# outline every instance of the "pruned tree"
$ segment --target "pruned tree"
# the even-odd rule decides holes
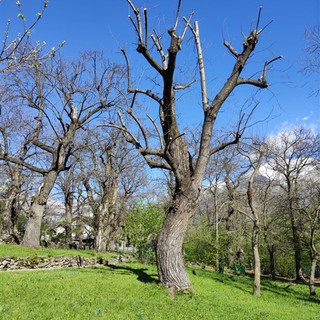
[[[119,90],[123,73],[121,68],[104,60],[101,54],[90,52],[82,55],[79,60],[69,63],[58,58],[45,61],[41,63],[36,59],[30,62],[33,67],[28,67],[8,74],[6,85],[8,89],[6,104],[14,107],[15,104],[22,104],[26,111],[34,117],[29,124],[28,142],[29,150],[25,160],[8,153],[10,141],[6,138],[6,132],[2,131],[4,143],[1,147],[0,160],[15,163],[37,173],[42,176],[42,180],[32,200],[31,206],[28,216],[28,221],[23,241],[23,245],[31,247],[39,247],[40,229],[43,213],[50,193],[60,172],[70,169],[70,161],[74,148],[74,142],[76,135],[79,131],[84,130],[87,123],[107,109],[117,104],[120,98]]]
[[[184,264],[183,241],[191,218],[197,207],[197,203],[209,158],[214,154],[233,144],[237,143],[243,133],[245,121],[240,122],[231,140],[222,142],[212,147],[213,127],[222,105],[237,86],[247,84],[263,89],[268,87],[266,75],[268,65],[279,57],[266,62],[260,78],[256,79],[240,77],[247,61],[254,50],[263,29],[259,29],[260,14],[256,25],[249,35],[245,36],[242,50],[238,52],[226,41],[225,45],[234,57],[235,62],[229,77],[226,82],[216,96],[210,99],[208,94],[203,55],[200,39],[199,25],[197,21],[191,26],[192,12],[188,19],[184,17],[184,25],[181,35],[178,34],[178,29],[181,1],[179,0],[176,18],[174,25],[168,32],[170,39],[170,45],[166,54],[160,36],[155,32],[149,36],[149,27],[147,17],[147,10],[143,9],[143,16],[140,11],[131,1],[127,0],[135,16],[135,20],[129,16],[137,35],[138,41],[137,50],[160,77],[161,81],[162,95],[150,90],[134,89],[131,85],[131,73],[130,64],[125,49],[121,49],[127,61],[128,75],[128,92],[134,94],[128,113],[140,129],[143,138],[141,142],[128,128],[121,113],[119,113],[120,125],[108,124],[121,130],[127,141],[135,146],[151,168],[159,168],[168,170],[173,172],[175,179],[175,190],[173,200],[157,238],[156,254],[159,280],[163,286],[180,290],[193,288],[186,272]],[[191,159],[187,144],[183,138],[184,133],[180,132],[175,109],[176,99],[175,100],[176,91],[187,87],[191,84],[179,86],[175,85],[174,76],[177,66],[177,55],[182,48],[183,40],[188,29],[192,31],[197,50],[200,78],[203,114],[204,117],[201,130],[201,137],[199,149],[195,159]],[[143,95],[150,98],[159,105],[159,112],[161,132],[154,119],[150,119],[158,136],[159,148],[151,148],[147,132],[142,123],[134,113],[133,108],[137,95]],[[160,55],[161,62],[159,63],[150,50],[149,37]]]

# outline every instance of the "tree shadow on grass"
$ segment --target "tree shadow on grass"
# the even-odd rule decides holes
[[[109,265],[106,267],[114,270],[125,271],[130,271],[128,272],[138,275],[137,280],[142,282],[145,283],[158,283],[158,280],[152,276],[151,276],[144,271],[149,270],[146,268],[141,268],[137,269],[131,268],[127,266],[115,265]]]

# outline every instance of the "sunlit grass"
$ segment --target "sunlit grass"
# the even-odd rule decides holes
[[[170,298],[168,291],[157,285],[157,274],[155,266],[148,266],[137,263],[128,263],[123,265],[80,269],[72,269],[13,272],[0,272],[0,319],[136,319],[225,319],[286,319],[320,319],[320,298],[309,298],[307,286],[298,285],[294,286],[284,283],[262,280],[262,297],[252,297],[252,279],[248,277],[242,277],[218,274],[212,271],[196,269],[188,269],[193,286],[198,295],[179,293],[174,301]]]
[[[15,245],[0,245],[0,257],[9,256],[15,257],[40,256],[57,256],[61,255],[68,256],[75,256],[80,255],[88,258],[92,258],[96,256],[96,252],[92,250],[84,250],[64,249],[42,248],[37,249],[33,248],[29,248],[21,246]],[[113,257],[119,255],[114,253],[106,253],[102,255],[105,257]]]

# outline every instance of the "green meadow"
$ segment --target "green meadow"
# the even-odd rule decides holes
[[[320,297],[310,297],[308,287],[303,285],[293,285],[285,281],[272,281],[268,279],[262,279],[261,297],[252,296],[252,280],[249,276],[242,277],[229,274],[219,274],[213,271],[189,267],[188,271],[196,294],[179,292],[175,300],[171,299],[167,290],[157,284],[157,274],[155,266],[142,264],[137,262],[131,262],[125,264],[110,266],[102,266],[79,269],[42,270],[34,271],[0,271],[0,319],[109,319],[200,319],[286,319],[312,319],[316,320],[320,319]],[[17,246],[14,250],[33,252],[39,255],[45,255],[45,248],[38,251]],[[4,247],[0,246],[0,255],[7,255]],[[74,254],[85,252],[72,250]]]

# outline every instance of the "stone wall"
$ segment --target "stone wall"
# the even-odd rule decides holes
[[[117,264],[128,261],[130,257],[124,256],[120,256],[116,258],[112,258],[108,260],[104,259],[88,258],[80,256],[43,256],[21,257],[12,257],[0,257],[0,271],[7,271],[33,269],[42,269],[65,268],[72,268],[87,267],[95,265],[111,265]]]

